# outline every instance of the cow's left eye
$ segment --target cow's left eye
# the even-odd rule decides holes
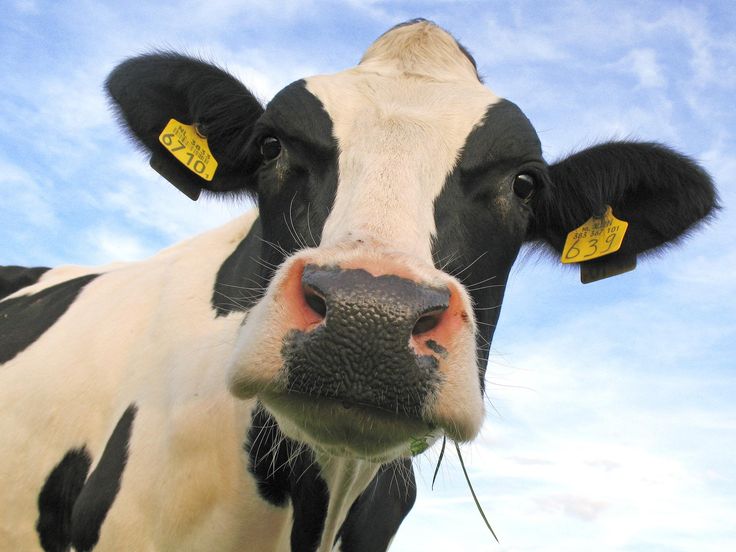
[[[513,187],[513,191],[517,197],[519,197],[522,201],[527,202],[532,198],[537,187],[535,177],[527,173],[522,173],[515,176],[512,186]]]
[[[276,138],[271,136],[267,136],[261,140],[260,145],[260,150],[263,160],[267,162],[277,158],[280,155],[282,148],[280,141]]]

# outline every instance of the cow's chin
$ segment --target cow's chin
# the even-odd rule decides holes
[[[359,458],[374,462],[386,462],[411,454],[411,443],[421,439],[430,444],[441,434],[441,430],[420,419],[393,414],[373,407],[346,403],[342,401],[286,392],[282,393],[267,393],[259,395],[260,400],[274,417],[284,435],[297,441],[306,443],[322,453],[332,456]]]

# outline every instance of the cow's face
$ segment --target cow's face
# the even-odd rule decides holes
[[[241,398],[258,394],[289,435],[341,452],[383,456],[404,453],[413,437],[443,431],[456,440],[469,440],[477,433],[483,416],[483,378],[487,348],[499,311],[506,277],[525,237],[531,212],[529,201],[546,176],[537,134],[514,105],[502,101],[479,82],[473,63],[450,36],[428,23],[396,29],[378,40],[358,67],[335,75],[313,77],[288,86],[273,99],[256,126],[252,147],[260,158],[256,175],[264,241],[262,254],[267,265],[277,266],[266,295],[247,315],[231,370],[231,389]],[[415,59],[417,49],[431,51],[431,60]]]
[[[524,240],[540,240],[559,250],[567,232],[609,205],[632,221],[626,244],[618,255],[625,259],[670,240],[710,211],[715,197],[706,176],[686,160],[656,145],[607,144],[547,167],[534,129],[517,106],[496,96],[479,81],[473,61],[449,34],[424,20],[392,29],[373,44],[357,67],[334,75],[312,77],[285,87],[263,111],[244,87],[224,72],[196,60],[170,54],[146,56],[123,63],[108,79],[108,88],[133,132],[152,152],[160,172],[192,196],[203,186],[213,191],[246,190],[257,195],[262,235],[258,263],[268,284],[263,297],[246,314],[229,369],[229,388],[239,397],[259,396],[287,435],[332,453],[386,460],[408,453],[413,438],[431,439],[443,433],[460,442],[475,437],[482,421],[485,364],[509,271]],[[201,125],[220,164],[218,178],[208,185],[179,165],[158,143],[158,135],[170,117]],[[667,186],[678,189],[663,202],[660,198]],[[698,180],[697,191],[683,189]]]

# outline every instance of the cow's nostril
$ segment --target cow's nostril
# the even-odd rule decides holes
[[[326,317],[327,307],[326,303],[323,297],[322,297],[313,290],[305,287],[304,292],[305,300],[310,309],[320,316],[322,318]]]
[[[419,318],[412,329],[412,335],[416,336],[427,332],[435,328],[440,322],[443,313],[445,309],[428,312],[426,313]]]

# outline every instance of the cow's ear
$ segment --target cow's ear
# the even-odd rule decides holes
[[[619,251],[609,256],[607,262],[614,262],[618,259],[635,259],[636,255],[675,243],[704,220],[708,219],[718,207],[718,198],[712,180],[703,169],[687,157],[659,144],[630,142],[612,142],[591,147],[552,164],[549,169],[550,182],[537,199],[534,206],[534,219],[530,232],[530,239],[544,242],[558,253],[562,252],[568,233],[585,223],[590,217],[603,215],[609,205],[615,217],[629,224]],[[601,257],[595,262],[602,262],[607,257]]]
[[[144,55],[127,60],[115,68],[106,80],[106,87],[121,120],[136,142],[151,154],[151,165],[165,178],[190,197],[195,200],[201,191],[222,192],[251,191],[248,147],[254,124],[263,112],[263,107],[245,86],[225,71],[203,61],[173,53],[164,52]],[[184,126],[174,134],[163,134],[172,119]],[[212,157],[218,163],[215,170],[204,149],[201,137],[205,137]],[[179,157],[168,151],[178,149]]]

